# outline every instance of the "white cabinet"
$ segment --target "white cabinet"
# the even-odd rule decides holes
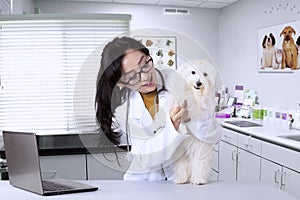
[[[237,151],[238,133],[235,132],[227,129],[223,129],[221,140],[219,144],[219,180],[236,180],[237,156]]]
[[[300,199],[300,192],[299,188],[300,182],[300,173],[284,167],[283,168],[282,175],[283,173],[282,182],[282,189],[285,191],[298,199]]]
[[[130,163],[127,159],[126,156],[126,152],[118,152],[115,154],[116,153],[95,154],[91,154],[87,155],[87,167],[88,175],[87,175],[89,180],[123,180],[123,176],[125,172],[126,172],[128,168]]]
[[[238,142],[237,163],[237,180],[252,181],[259,181],[260,179],[260,166],[261,158],[260,160],[261,152],[261,141],[250,136],[239,134],[238,137]]]
[[[212,155],[212,167],[211,172],[208,178],[208,181],[218,181],[219,179],[219,144],[217,144],[213,150]]]
[[[261,172],[261,181],[264,182],[270,183],[281,189],[294,196],[300,199],[300,192],[299,188],[300,180],[300,173],[287,168],[282,165],[280,165],[271,161],[264,159],[262,159]]]
[[[256,156],[258,155],[253,154],[241,149],[238,149],[237,164],[237,180],[254,181],[259,181],[260,177],[260,157]]]
[[[236,180],[259,181],[260,175],[260,165],[261,143],[257,139],[243,135],[231,130],[224,129],[220,144],[219,151],[219,180]]]
[[[210,174],[208,178],[208,180],[209,182],[218,181],[219,177],[218,179],[218,172],[212,169]]]
[[[261,181],[270,183],[285,191],[290,194],[299,199],[300,199],[300,192],[299,188],[300,182],[300,171],[299,173],[300,165],[300,153],[289,149],[272,144],[263,141],[262,146],[262,151],[261,172]]]
[[[40,156],[40,162],[42,173],[43,178],[53,179],[54,178],[58,178],[80,180],[123,180],[123,175],[127,170],[129,166],[129,162],[125,156],[126,152],[118,152],[116,153],[83,154],[75,155],[51,156]]]
[[[282,166],[268,160],[264,159],[262,159],[261,162],[261,181],[264,182],[270,183],[280,188],[281,186],[281,180],[282,170]]]
[[[237,147],[228,143],[221,141],[220,140],[219,149],[219,180],[236,180],[236,157]]]
[[[40,164],[43,178],[57,178],[81,180],[85,180],[87,179],[86,174],[86,156],[85,154],[81,154],[79,155],[74,155],[52,156],[41,156],[40,159]]]

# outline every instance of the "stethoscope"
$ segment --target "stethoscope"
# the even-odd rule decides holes
[[[127,95],[127,103],[125,123],[125,129],[126,143],[126,149],[128,153],[130,150],[129,140],[130,136],[129,123],[128,124],[129,119],[129,115],[130,99],[131,90],[128,90]],[[165,82],[162,73],[159,69],[155,68],[156,71],[160,77],[162,85],[162,86],[158,91],[156,97],[154,98],[155,112],[157,112],[158,108],[158,96],[161,91],[165,91]]]

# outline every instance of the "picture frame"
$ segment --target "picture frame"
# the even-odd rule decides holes
[[[280,73],[292,73],[300,69],[300,57],[297,53],[300,46],[300,21],[294,21],[290,22],[267,27],[259,28],[257,34],[257,62],[258,72],[265,73],[263,72]]]
[[[161,66],[161,65],[170,67],[174,69],[177,69],[177,40],[175,36],[133,36],[133,38],[139,41],[148,48],[150,52],[150,56],[151,56],[155,65]]]

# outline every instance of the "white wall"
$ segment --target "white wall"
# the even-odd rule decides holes
[[[280,108],[293,109],[297,109],[300,102],[300,70],[295,71],[293,74],[273,73],[258,73],[257,60],[257,32],[258,28],[266,27],[280,24],[296,20],[300,20],[300,0],[241,0],[230,7],[222,9],[220,13],[219,30],[219,66],[226,85],[230,88],[233,93],[235,83],[243,83],[247,88],[251,88],[257,91],[261,104]],[[299,31],[295,37],[296,38],[300,35]],[[295,27],[299,30],[300,27]]]
[[[213,59],[215,63],[218,63],[218,28],[219,14],[217,10],[207,9],[190,9],[190,15],[163,15],[163,6],[137,5],[100,3],[90,2],[71,2],[56,0],[35,0],[35,6],[40,9],[43,13],[120,13],[131,14],[132,18],[130,24],[130,29],[133,30],[147,28],[167,29],[178,32],[188,37],[193,39],[205,48],[206,50]],[[193,50],[189,50],[193,53]]]
[[[274,73],[259,73],[257,65],[257,29],[263,27],[275,25],[295,20],[300,20],[300,1],[296,0],[242,0],[232,5],[221,10],[199,9],[191,9],[191,14],[187,16],[162,15],[162,7],[146,6],[136,5],[93,3],[63,2],[56,0],[35,0],[36,7],[40,8],[44,13],[127,13],[132,14],[131,29],[150,28],[163,28],[177,31],[190,37],[202,44],[218,65],[225,85],[229,87],[230,94],[233,94],[235,84],[240,83],[244,84],[246,88],[256,89],[261,105],[290,109],[296,109],[300,100],[300,91],[298,88],[300,81],[300,70],[296,71],[292,74]]]

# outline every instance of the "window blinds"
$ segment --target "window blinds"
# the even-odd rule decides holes
[[[16,16],[0,17],[0,75],[1,79],[0,98],[0,130],[16,130],[29,131],[59,133],[69,133],[88,132],[96,129],[94,101],[97,74],[100,64],[101,46],[114,37],[128,31],[130,15],[24,15]]]

